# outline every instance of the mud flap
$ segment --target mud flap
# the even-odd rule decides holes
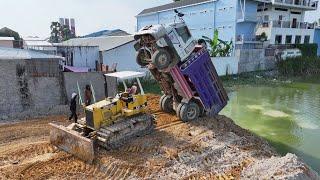
[[[72,128],[65,127],[61,125],[58,125],[51,123],[48,124],[51,126],[50,133],[50,143],[62,150],[67,152],[90,164],[93,162],[94,156],[94,145],[92,140],[82,136],[76,131],[71,129]]]

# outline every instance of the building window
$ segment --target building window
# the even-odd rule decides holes
[[[292,42],[292,35],[288,35],[287,37],[286,35],[286,39],[285,43],[287,44],[291,44]]]
[[[301,42],[301,36],[296,36],[295,39],[295,44],[300,44]]]
[[[299,14],[300,16],[301,12],[297,12],[291,11],[291,14]]]
[[[275,38],[275,44],[281,44],[282,42],[282,36],[280,35],[276,35]]]
[[[309,44],[310,42],[310,36],[308,35],[306,36],[305,36],[304,40],[304,44]]]
[[[264,8],[264,9],[259,8],[258,10],[257,8],[257,12],[266,11],[268,10],[268,8]]]
[[[288,9],[282,8],[275,8],[276,11],[288,11]]]
[[[176,28],[176,31],[183,40],[185,43],[191,38],[191,34],[189,30],[187,29],[189,28],[183,27],[178,27],[180,28]]]

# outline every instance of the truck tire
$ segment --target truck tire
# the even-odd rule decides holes
[[[186,103],[182,105],[179,113],[179,117],[182,121],[186,122],[194,120],[198,118],[199,118],[200,114],[200,109],[197,103],[191,102],[187,103]]]
[[[170,64],[172,61],[170,53],[165,49],[160,49],[156,51],[152,56],[152,62],[158,70],[163,70],[167,68]]]
[[[162,105],[163,99],[167,96],[165,95],[166,94],[162,95],[159,101],[159,106],[161,111],[164,111],[162,107]]]
[[[186,103],[181,103],[177,106],[176,110],[176,114],[179,119],[180,117],[180,113],[181,107]]]
[[[146,60],[149,59],[150,61],[151,57],[151,53],[148,49],[144,48],[140,48],[142,49],[139,49],[136,55],[136,60],[137,64],[138,64],[142,67],[144,67],[148,65],[150,63]]]
[[[166,112],[167,113],[172,113],[174,111],[173,106],[173,100],[171,96],[164,95],[164,97],[162,99],[161,103],[161,107],[162,111]]]

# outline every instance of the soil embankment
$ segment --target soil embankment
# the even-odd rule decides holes
[[[155,179],[255,179],[285,179],[290,178],[299,179],[319,179],[318,175],[307,166],[294,155],[290,154],[281,158],[265,141],[234,124],[232,120],[221,115],[214,118],[203,118],[197,121],[186,123],[179,121],[174,114],[170,115],[161,112],[158,107],[158,101],[159,97],[150,95],[149,102],[150,112],[156,116],[156,128],[154,132],[148,135],[134,139],[118,149],[107,151],[101,149],[97,153],[96,159],[92,165],[86,164],[70,155],[58,150],[49,144],[49,127],[47,123],[54,121],[69,123],[64,116],[58,116],[16,123],[0,125],[0,179],[144,179],[148,178]]]

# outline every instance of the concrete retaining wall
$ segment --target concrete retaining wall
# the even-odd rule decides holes
[[[223,76],[227,75],[236,74],[238,73],[238,68],[239,60],[235,57],[213,57],[215,58],[211,58],[214,65],[216,69],[219,76]]]
[[[0,115],[5,115],[22,112],[31,109],[48,108],[53,107],[62,103],[63,101],[61,94],[61,85],[59,81],[59,74],[50,74],[38,73],[42,69],[35,65],[37,63],[31,60],[0,60]],[[47,65],[51,67],[58,67],[58,61],[48,61]]]
[[[82,73],[73,73],[65,72],[64,74],[63,72],[64,79],[64,83],[68,100],[69,101],[70,101],[71,95],[73,92],[78,93],[77,82],[78,82],[82,99],[84,100],[84,90],[86,85],[88,84],[88,85],[92,84],[93,88],[94,88],[96,100],[101,100],[105,98],[105,89],[104,82],[105,82],[103,74],[98,72]]]
[[[67,113],[69,109],[67,106],[72,92],[78,92],[77,87],[77,80],[81,89],[81,94],[83,97],[84,85],[92,83],[97,100],[102,100],[105,96],[105,80],[103,74],[98,72],[86,73],[61,73],[58,69],[58,61],[48,60],[0,60],[0,119],[36,117],[42,115]],[[109,96],[116,94],[117,86],[116,79],[108,79],[107,84]]]
[[[265,56],[265,49],[242,49],[236,51],[236,55],[239,59],[239,73],[246,72],[256,71],[263,70],[267,70],[274,69],[275,67],[275,57],[273,56]]]

